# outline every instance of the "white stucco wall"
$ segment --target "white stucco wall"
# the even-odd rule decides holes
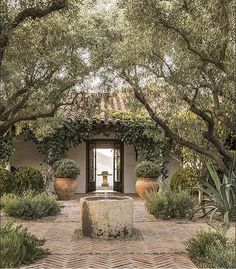
[[[82,143],[75,147],[70,149],[69,150],[67,154],[67,158],[71,159],[75,161],[79,164],[80,170],[80,174],[78,177],[78,182],[77,189],[76,193],[86,193],[86,143]]]
[[[136,154],[133,146],[131,145],[124,145],[124,193],[136,193],[135,187],[136,179],[134,172],[134,169],[136,165]]]
[[[14,141],[13,146],[15,150],[13,156],[11,160],[11,165],[17,168],[24,166],[31,166],[40,169],[40,165],[43,164],[44,158],[44,156],[38,152],[37,147],[33,142],[25,142],[22,136],[17,136],[15,140]]]
[[[21,136],[18,136],[14,142],[15,151],[13,157],[10,164],[17,168],[23,166],[31,166],[40,169],[42,163],[43,165],[44,156],[37,151],[36,145],[32,142],[25,142]],[[134,173],[134,169],[137,162],[136,159],[136,154],[133,145],[124,145],[124,193],[136,193],[135,188],[136,178]],[[81,172],[78,178],[78,182],[77,193],[86,193],[86,143],[82,143],[82,144],[70,149],[67,154],[67,158],[75,160],[79,164]],[[176,160],[171,158],[167,164],[168,177],[171,177],[175,171],[181,168],[181,164]]]
[[[11,160],[11,165],[17,168],[24,166],[31,166],[40,169],[44,163],[44,156],[38,152],[37,147],[33,142],[25,142],[22,136],[18,136],[15,140],[13,145],[15,150],[13,156]],[[85,193],[86,191],[86,155],[86,145],[87,144],[83,143],[74,148],[71,148],[68,152],[67,157],[74,160],[79,163],[80,168],[81,172],[80,176],[78,178],[78,183],[77,192],[80,193]]]

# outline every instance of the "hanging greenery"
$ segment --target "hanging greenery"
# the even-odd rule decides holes
[[[13,148],[13,144],[14,132],[15,131],[11,130],[4,136],[0,135],[0,166],[5,166],[9,161],[11,156],[12,156],[14,150]]]
[[[28,128],[24,128],[21,133],[24,137],[26,141],[30,141],[34,142],[37,146],[38,151],[45,156],[45,163],[52,165],[57,161],[62,158],[66,156],[67,151],[72,147],[74,147],[79,144],[88,139],[90,139],[91,132],[92,130],[90,125],[77,122],[73,122],[65,121],[62,127],[55,129],[53,133],[51,133],[46,137],[42,140],[38,139],[33,131]]]
[[[163,166],[163,170],[162,173],[165,174],[164,168],[167,156],[170,152],[171,143],[163,136],[163,132],[145,116],[141,115],[135,115],[131,113],[123,112],[115,113],[111,114],[114,124],[109,125],[101,124],[101,119],[99,116],[93,121],[65,121],[62,127],[57,128],[41,141],[36,136],[33,131],[28,128],[23,128],[22,133],[26,140],[35,142],[39,151],[46,156],[45,162],[50,165],[52,165],[58,160],[65,157],[68,151],[71,147],[74,147],[83,142],[91,139],[97,135],[102,134],[108,137],[113,134],[118,139],[127,144],[132,144],[134,147],[137,155],[141,155],[144,159],[157,162]],[[119,120],[119,124],[114,123]]]

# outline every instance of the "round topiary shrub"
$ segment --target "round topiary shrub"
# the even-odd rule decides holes
[[[68,159],[63,159],[58,161],[57,161],[54,166],[54,174],[56,178],[71,178],[73,179],[77,177],[80,173],[80,169],[78,165],[75,161]]]
[[[42,173],[39,170],[32,167],[21,167],[15,172],[14,176],[16,187],[16,191],[14,192],[21,194],[26,191],[31,190],[35,191],[36,192],[42,192],[44,189],[44,181]]]
[[[15,188],[15,183],[13,175],[11,172],[6,170],[7,169],[0,168],[0,196],[1,196],[5,193],[9,193],[14,192]]]
[[[135,168],[135,173],[136,177],[148,178],[158,178],[160,176],[161,172],[161,168],[157,163],[149,161],[143,161],[139,163],[138,163]]]
[[[187,168],[183,168],[175,172],[170,180],[170,185],[171,189],[175,191],[182,190],[188,190],[193,194],[197,194],[198,192],[198,183],[195,177],[196,174],[196,170],[190,167],[185,167]]]

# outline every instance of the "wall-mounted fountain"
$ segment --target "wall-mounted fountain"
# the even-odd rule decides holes
[[[103,187],[105,191],[109,188],[108,176],[112,176],[112,174],[109,174],[108,171],[102,171],[101,174],[97,174],[97,176],[102,176],[102,180],[101,187]]]
[[[121,196],[96,196],[90,197],[81,198],[80,202],[81,208],[81,213],[82,235],[86,237],[99,238],[107,239],[128,237],[132,235],[133,225],[133,200],[131,197]]]

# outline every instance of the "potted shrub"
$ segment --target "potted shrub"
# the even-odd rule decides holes
[[[161,172],[161,168],[157,163],[149,161],[142,161],[136,165],[135,172],[137,178],[136,185],[136,191],[141,198],[144,199],[147,193],[154,190],[157,191],[159,190],[159,184],[158,177],[160,176]]]
[[[77,163],[72,160],[67,159],[63,159],[61,160],[56,162],[54,166],[54,172],[55,178],[54,187],[57,195],[60,200],[69,200],[74,194],[76,190],[77,184],[77,177],[80,173],[80,169]]]

